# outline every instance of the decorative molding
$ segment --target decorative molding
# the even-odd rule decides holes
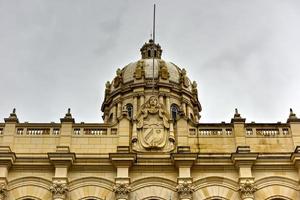
[[[60,199],[66,199],[67,194],[69,190],[69,189],[67,185],[68,184],[62,183],[53,183],[51,187],[50,185],[50,192],[51,192],[53,196],[53,200]]]
[[[113,188],[113,192],[115,192],[116,198],[117,200],[120,199],[127,199],[125,200],[129,199],[129,193],[131,192],[131,188],[128,183],[117,183]]]
[[[254,194],[257,190],[257,188],[254,184],[254,181],[249,179],[246,179],[246,180],[240,183],[240,187],[239,188],[240,194],[242,199],[250,198],[254,199]]]
[[[183,199],[187,199],[192,200],[193,194],[194,190],[195,192],[194,186],[190,183],[186,181],[185,181],[181,183],[176,187],[177,194],[178,192],[179,198],[180,200]]]

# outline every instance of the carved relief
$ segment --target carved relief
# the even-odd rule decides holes
[[[159,62],[159,74],[162,79],[167,80],[169,78],[169,74],[168,69],[165,62],[161,60]]]
[[[184,183],[177,184],[179,185],[176,188],[177,194],[178,192],[179,198],[180,200],[183,199],[187,199],[192,200],[194,189],[193,185],[190,183],[186,181],[182,182]]]
[[[6,198],[7,194],[7,185],[5,183],[1,183],[0,186],[0,200],[4,200]]]
[[[66,199],[67,193],[69,191],[68,186],[64,183],[53,183],[53,184],[50,188],[51,194],[52,192],[53,200],[60,199]]]
[[[254,186],[254,181],[252,180],[247,179],[245,182],[241,182],[240,185],[239,189],[241,196],[242,199],[251,198],[255,199],[254,198],[254,193],[257,189],[255,185]]]
[[[189,87],[190,84],[188,79],[186,75],[186,71],[184,68],[181,70],[181,74],[180,81],[183,85],[185,87]]]
[[[135,70],[134,75],[135,79],[139,79],[138,80],[143,78],[145,76],[144,63],[143,61],[138,61],[137,66]]]
[[[113,191],[114,193],[115,191],[116,199],[127,199],[125,200],[129,199],[129,194],[131,190],[131,186],[130,188],[129,184],[125,183],[118,183],[114,186]]]
[[[168,113],[165,109],[163,105],[159,103],[157,97],[151,96],[147,102],[142,106],[137,115],[133,132],[133,136],[132,141],[133,145],[133,149],[137,151],[150,151],[148,150],[154,151],[158,150],[169,151],[173,150],[175,141],[173,131],[170,126],[170,118]]]
[[[114,81],[114,87],[116,88],[121,84],[123,83],[122,73],[121,69],[118,68],[116,72],[116,78],[115,76],[113,83]]]

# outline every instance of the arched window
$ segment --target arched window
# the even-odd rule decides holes
[[[132,103],[131,105],[130,103],[126,105],[126,108],[128,116],[131,118],[133,117],[133,108]]]
[[[173,121],[176,121],[178,117],[179,113],[179,108],[176,104],[172,104],[170,108],[171,118],[172,116]]]

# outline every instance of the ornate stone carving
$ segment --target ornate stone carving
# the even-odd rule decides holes
[[[59,199],[58,200],[62,199],[66,199],[67,194],[69,190],[67,184],[63,183],[53,183],[53,184],[50,188],[51,194],[52,192],[53,200]]]
[[[109,81],[107,81],[105,85],[106,89],[105,87],[105,96],[109,94],[111,90],[111,85]]]
[[[195,95],[199,94],[198,93],[197,89],[197,85],[196,81],[193,81],[192,86],[192,93]]]
[[[7,185],[5,183],[1,183],[0,186],[0,200],[4,200],[6,198],[7,194]]]
[[[114,186],[113,191],[115,192],[116,198],[117,200],[120,199],[127,199],[125,200],[129,199],[129,194],[131,190],[131,188],[128,183],[118,183]]]
[[[254,181],[252,180],[247,179],[247,180],[240,183],[240,187],[239,188],[240,194],[242,199],[250,198],[254,199],[254,193],[257,189],[255,185],[254,186]]]
[[[181,183],[176,187],[177,194],[178,192],[179,198],[180,200],[183,199],[187,199],[192,200],[194,189],[193,185],[191,185],[193,184],[186,181],[185,181]]]
[[[137,66],[135,70],[134,75],[135,79],[139,79],[138,80],[143,78],[145,76],[144,63],[143,61],[138,61]]]
[[[116,72],[116,77],[114,79],[113,84],[116,89],[119,85],[123,83],[122,73],[121,69],[118,68]]]
[[[190,83],[186,75],[186,71],[184,68],[181,70],[181,74],[180,81],[183,85],[185,87],[189,87],[190,85]]]
[[[169,115],[165,108],[164,108],[163,104],[159,103],[157,97],[151,96],[147,102],[142,106],[137,115],[137,117],[134,123],[135,123],[132,140],[133,145],[133,149],[137,151],[158,151],[156,150],[170,151],[174,149],[174,144],[175,142],[173,130],[171,130],[170,119]]]
[[[165,62],[161,60],[159,62],[159,74],[162,79],[167,80],[169,78],[169,74],[168,69]]]

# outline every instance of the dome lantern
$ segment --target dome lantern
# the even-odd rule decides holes
[[[142,59],[155,58],[161,59],[162,50],[160,45],[159,44],[155,44],[153,40],[151,39],[150,38],[149,42],[144,44],[140,50],[141,51]]]

